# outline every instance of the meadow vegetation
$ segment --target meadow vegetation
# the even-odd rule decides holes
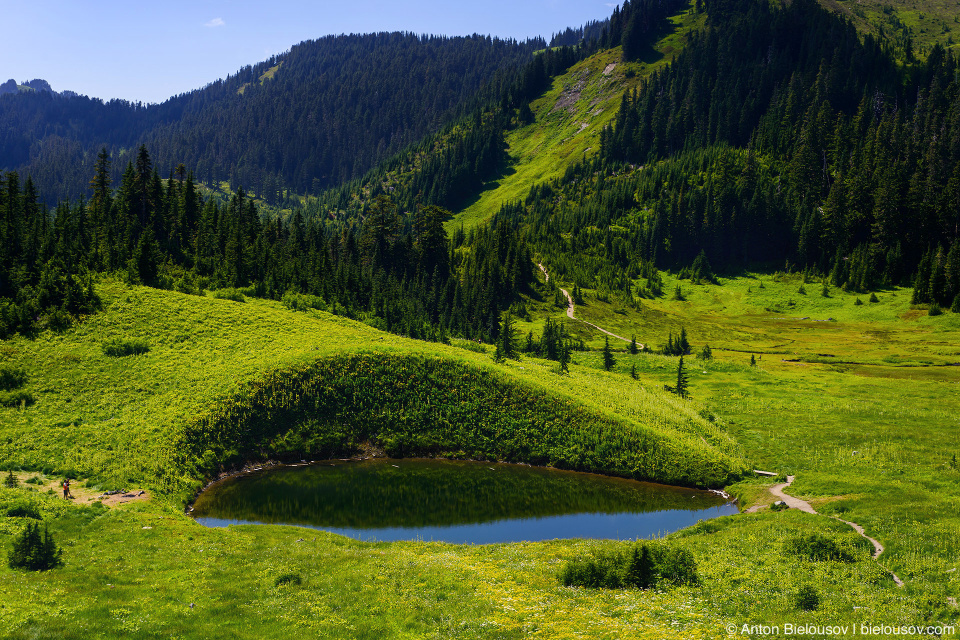
[[[956,596],[958,470],[948,454],[956,447],[957,383],[956,315],[931,317],[910,308],[908,290],[877,291],[879,302],[855,306],[855,294],[797,297],[798,274],[758,274],[719,279],[720,284],[685,285],[686,301],[659,299],[615,314],[588,289],[578,312],[655,348],[684,326],[694,352],[709,342],[713,359],[689,359],[691,401],[661,391],[675,379],[676,357],[616,350],[613,371],[603,372],[601,333],[565,319],[593,350],[575,352],[569,375],[557,375],[555,363],[525,356],[497,365],[471,341],[448,346],[405,340],[300,304],[296,312],[277,302],[249,299],[246,304],[106,282],[97,285],[105,310],[65,333],[3,342],[4,365],[21,370],[39,399],[33,406],[3,410],[3,463],[21,478],[18,488],[0,489],[0,530],[7,545],[40,515],[63,550],[64,566],[44,573],[2,568],[0,622],[12,638],[32,637],[56,631],[60,637],[249,635],[249,616],[259,617],[258,635],[336,634],[351,637],[566,637],[727,637],[726,624],[951,622],[958,618],[948,599]],[[574,441],[502,438],[513,429],[523,429],[532,416],[550,435],[568,424],[600,425],[599,434],[664,434],[663,441],[715,460],[716,473],[753,467],[798,475],[793,489],[824,512],[858,522],[888,547],[877,563],[848,526],[823,516],[767,511],[709,521],[666,538],[694,560],[699,583],[645,590],[563,587],[558,577],[564,563],[631,554],[632,543],[576,540],[474,547],[425,542],[364,543],[297,528],[248,526],[206,530],[183,514],[183,502],[204,478],[240,462],[309,451],[315,456],[356,452],[369,440],[398,453],[521,459],[543,445],[533,462],[561,464],[551,452],[592,451]],[[101,489],[143,485],[154,492],[154,500],[114,508],[80,505],[31,489],[35,477],[72,476]],[[113,339],[149,341],[152,350],[134,358],[105,356],[101,345]],[[770,480],[746,478],[728,487],[745,501],[763,503]],[[531,330],[561,310],[531,302]],[[484,412],[503,417],[468,434],[463,430]],[[393,394],[370,395],[374,378]],[[907,580],[904,590],[894,586],[888,568]],[[459,410],[442,398],[456,392]]]

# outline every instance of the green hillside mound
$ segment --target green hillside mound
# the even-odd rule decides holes
[[[3,408],[0,462],[7,466],[90,478],[105,486],[133,482],[182,499],[220,471],[265,458],[346,455],[371,447],[397,456],[447,456],[535,463],[691,486],[723,486],[745,470],[730,436],[697,413],[695,407],[621,377],[576,366],[568,377],[551,372],[553,363],[531,359],[497,366],[488,356],[449,346],[418,342],[385,334],[360,323],[318,312],[293,313],[276,302],[249,299],[241,302],[107,283],[100,287],[105,309],[68,333],[6,342],[2,356],[9,365],[24,368],[33,404]],[[128,355],[116,346],[135,345]]]

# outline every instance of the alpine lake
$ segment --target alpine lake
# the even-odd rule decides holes
[[[366,541],[426,540],[463,544],[485,544],[572,538],[629,540],[654,537],[694,525],[699,521],[737,513],[737,507],[729,498],[714,492],[675,487],[599,475],[523,465],[426,459],[378,459],[359,461],[332,461],[294,466],[281,466],[234,476],[210,485],[195,501],[190,514],[204,526],[219,527],[237,524],[281,524],[319,529]]]

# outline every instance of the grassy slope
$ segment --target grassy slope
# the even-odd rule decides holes
[[[838,0],[820,0],[821,4],[850,18],[860,29],[878,33],[882,30],[885,35],[892,37],[902,33],[909,34],[922,56],[935,42],[952,49],[960,43],[960,6],[953,0],[859,0],[855,3]]]
[[[580,424],[583,415],[628,429],[660,434],[680,448],[708,453],[699,436],[729,448],[731,443],[692,410],[677,407],[676,402],[663,394],[646,392],[604,373],[589,371],[559,378],[548,363],[495,365],[489,357],[457,348],[412,341],[382,333],[363,324],[317,312],[312,316],[288,311],[276,302],[253,300],[241,303],[107,283],[101,287],[105,310],[67,334],[37,341],[15,340],[3,344],[3,358],[26,369],[36,404],[23,410],[3,409],[2,423],[6,441],[0,441],[0,460],[30,469],[81,473],[111,483],[140,482],[157,489],[172,460],[169,444],[191,444],[180,435],[192,426],[217,427],[197,420],[230,413],[258,388],[247,383],[270,379],[269,375],[352,353],[367,354],[364,358],[391,358],[400,365],[408,357],[412,367],[425,358],[449,361],[477,370],[489,382],[501,385],[498,398],[513,384],[537,396],[556,397],[558,424]],[[113,358],[103,355],[100,345],[113,338],[144,338],[152,345],[147,355]],[[628,402],[614,403],[595,399],[599,388],[614,389]],[[404,389],[386,384],[375,392],[384,404],[393,393],[404,394]],[[194,473],[187,466],[173,470],[173,475]],[[417,400],[400,398],[414,411]],[[357,381],[357,371],[347,371]]]
[[[671,19],[671,29],[660,38],[655,47],[658,55],[647,60],[630,63],[621,62],[620,47],[601,52],[575,65],[565,74],[555,79],[551,88],[542,96],[530,104],[536,118],[535,123],[510,132],[507,137],[508,153],[513,160],[512,168],[505,176],[487,189],[472,203],[447,223],[449,232],[463,225],[468,229],[490,218],[505,203],[525,198],[532,184],[562,177],[568,165],[598,151],[600,131],[614,119],[624,92],[637,86],[644,77],[670,62],[681,46],[684,35],[702,25],[706,15],[685,12]]]
[[[617,543],[578,541],[472,547],[425,543],[368,544],[295,528],[249,526],[207,531],[183,515],[177,503],[161,500],[109,510],[75,507],[24,489],[0,490],[0,506],[27,498],[43,505],[65,550],[66,567],[41,575],[0,570],[0,626],[8,637],[111,637],[136,631],[140,637],[293,637],[322,635],[344,637],[726,637],[726,623],[907,623],[956,617],[945,601],[959,590],[954,568],[959,564],[958,472],[944,463],[956,440],[958,367],[894,367],[889,360],[957,361],[959,321],[952,314],[930,319],[908,310],[906,291],[880,292],[881,303],[853,307],[853,295],[835,291],[830,298],[795,296],[798,280],[736,278],[718,286],[686,286],[688,301],[645,301],[641,312],[609,313],[588,294],[583,312],[655,344],[668,329],[683,323],[696,347],[707,337],[718,359],[710,363],[691,360],[691,388],[737,435],[755,465],[797,474],[796,493],[810,497],[821,508],[863,523],[890,549],[882,560],[909,583],[899,592],[878,565],[866,559],[851,565],[795,560],[783,552],[785,541],[805,532],[845,535],[832,520],[798,513],[741,515],[705,524],[674,536],[695,553],[704,579],[703,586],[653,593],[609,593],[560,588],[553,577],[560,561]],[[65,336],[4,343],[2,356],[29,366],[36,406],[3,413],[4,458],[17,459],[19,438],[26,438],[25,459],[44,455],[80,466],[102,446],[104,471],[116,467],[133,476],[151,467],[142,460],[166,426],[277,364],[299,364],[341,350],[430,351],[494,370],[490,357],[454,348],[406,341],[342,319],[294,314],[266,301],[239,303],[105,284],[106,311]],[[551,383],[556,394],[590,397],[620,413],[653,411],[640,400],[627,373],[633,363],[648,390],[672,380],[676,360],[659,356],[619,354],[616,373],[600,373],[598,353],[577,353],[573,375],[561,378],[533,358],[507,364],[506,371],[530,384]],[[116,335],[147,337],[154,347],[145,357],[107,360],[98,352],[101,340]],[[825,602],[819,612],[796,612],[791,599],[801,584],[814,584]],[[779,362],[827,352],[860,365]],[[290,571],[302,574],[303,586],[275,586],[276,577]],[[797,305],[787,314],[763,309],[793,298]],[[735,488],[743,495],[757,495],[760,484],[748,481]],[[747,350],[763,355],[760,369],[749,368]],[[21,523],[5,519],[1,530],[11,534]],[[823,315],[839,319],[837,323],[812,323]]]
[[[832,289],[825,298],[820,283],[803,283],[800,275],[754,274],[724,280],[722,285],[695,285],[666,276],[665,291],[680,283],[686,300],[645,300],[638,311],[612,300],[600,303],[586,290],[586,304],[577,308],[578,316],[657,348],[684,326],[696,353],[705,343],[713,347],[714,361],[687,360],[691,392],[725,419],[756,467],[798,475],[791,493],[808,498],[823,512],[859,522],[888,547],[882,562],[908,581],[907,593],[924,594],[930,599],[925,614],[932,619],[956,619],[956,609],[945,604],[960,591],[956,570],[960,564],[960,515],[960,468],[953,462],[960,453],[960,396],[956,392],[960,375],[960,315],[927,316],[924,310],[910,309],[910,289],[877,291],[878,303],[868,303],[869,296]],[[673,383],[677,359],[654,355],[620,353],[616,370],[626,375],[634,365],[642,381]],[[743,498],[761,500],[763,482],[751,481],[734,488]],[[601,334],[575,322],[574,329],[596,348],[604,343]],[[583,365],[601,367],[599,354],[592,352],[574,358]],[[559,318],[562,312],[540,306],[534,316],[549,313]],[[751,353],[760,359],[758,368],[749,367]]]

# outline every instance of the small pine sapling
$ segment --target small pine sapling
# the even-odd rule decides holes
[[[605,345],[602,353],[604,370],[611,371],[616,362],[609,344],[609,337],[605,337]]]

